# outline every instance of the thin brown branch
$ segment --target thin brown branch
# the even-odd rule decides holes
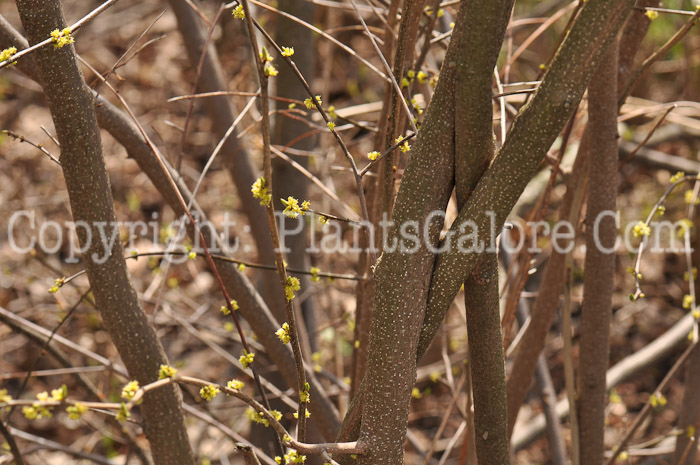
[[[691,30],[700,17],[700,9],[697,9],[691,18],[661,47],[645,60],[642,64],[631,76],[624,90],[619,97],[618,104],[621,105],[627,98],[630,94],[632,90],[642,76],[654,62],[658,61],[662,57]]]
[[[115,4],[119,0],[108,0],[96,8],[72,25],[68,27],[71,34],[75,32],[90,22],[107,9]],[[24,49],[13,55],[10,59],[0,62],[0,69],[1,69],[12,64],[22,57],[54,42],[53,37],[48,38],[40,41],[30,47]]]

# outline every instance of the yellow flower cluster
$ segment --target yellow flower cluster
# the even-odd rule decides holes
[[[52,294],[56,293],[63,285],[65,282],[66,277],[62,277],[54,280],[54,285],[50,288],[49,288],[48,292]]]
[[[254,183],[251,188],[252,193],[254,198],[260,199],[260,205],[265,206],[269,205],[271,200],[271,194],[266,186],[266,182],[264,178],[260,177]]]
[[[304,100],[304,103],[307,109],[312,109],[315,107],[314,103],[310,97]],[[321,106],[322,102],[321,95],[316,95],[315,98],[319,106]]]
[[[178,370],[170,366],[166,365],[161,365],[159,369],[159,379],[172,378],[176,375]]]
[[[368,159],[372,161],[376,160],[382,154],[378,151],[370,151],[372,152],[368,152],[367,155]]]
[[[70,406],[65,409],[68,414],[69,419],[74,420],[79,420],[82,416],[82,415],[88,411],[88,407],[78,401],[74,406]]]
[[[693,297],[690,295],[685,295],[683,299],[682,307],[685,309],[690,309],[694,301]]]
[[[635,237],[649,236],[651,231],[650,227],[644,222],[643,221],[639,221],[634,227],[633,229],[633,233]]]
[[[678,237],[684,237],[686,233],[690,231],[692,229],[693,225],[692,221],[687,218],[685,218],[678,221],[679,228],[678,233]]]
[[[232,12],[233,16],[237,19],[239,19],[243,20],[245,17],[245,12],[243,6],[239,4],[239,5],[234,8]]]
[[[420,116],[423,112],[423,109],[416,99],[415,98],[410,100],[411,105],[416,111]]]
[[[638,273],[634,267],[627,267],[626,271],[636,278],[635,279],[641,280],[643,277],[642,273]]]
[[[661,408],[665,406],[667,402],[667,400],[663,394],[659,393],[656,393],[651,395],[649,399],[650,405],[654,408]]]
[[[46,407],[42,406],[38,403],[35,403],[31,406],[25,406],[22,408],[22,412],[26,419],[32,420],[36,419],[47,418],[51,418],[52,414],[50,410]]]
[[[254,353],[248,353],[244,352],[244,354],[239,357],[239,361],[244,368],[248,368],[254,361],[255,355]]]
[[[129,382],[122,388],[121,395],[122,398],[127,401],[131,400],[139,389],[140,387],[138,381],[134,380]]]
[[[248,408],[245,413],[248,418],[252,421],[259,424],[263,424],[265,427],[269,427],[269,420],[263,412],[256,412],[253,408]],[[270,414],[278,421],[282,419],[282,413],[277,410],[270,410]]]
[[[294,198],[293,196],[289,196],[286,200],[281,198],[281,201],[285,208],[283,211],[284,215],[290,218],[296,219],[300,215],[304,216],[310,208],[310,201],[303,201],[300,206],[298,199]]]
[[[404,88],[409,87],[410,83],[412,83],[416,78],[422,84],[426,84],[428,76],[423,70],[417,72],[413,70],[409,70],[406,74],[406,76],[402,78],[400,85]]]
[[[58,401],[64,401],[67,396],[67,388],[65,384],[58,389],[55,389],[51,391],[51,400]]]
[[[205,401],[209,402],[215,398],[218,393],[220,393],[220,389],[216,385],[210,384],[211,385],[203,386],[200,390],[200,395]]]
[[[309,382],[305,383],[304,389],[299,392],[300,402],[304,403],[308,403],[310,400],[310,387]]]
[[[293,300],[295,297],[295,292],[300,290],[300,282],[298,278],[290,276],[287,276],[286,280],[286,284],[284,289],[286,300],[289,301]]]
[[[308,411],[310,410],[305,410],[305,418],[309,418],[311,415],[312,414]],[[299,416],[298,412],[294,412],[293,415],[294,418],[297,419],[299,418]]]
[[[220,311],[225,315],[229,315],[231,312],[228,306],[225,305],[221,306]],[[237,301],[232,299],[230,303],[231,308],[235,311],[239,309],[239,305],[238,305]]]
[[[130,411],[127,409],[126,404],[122,403],[119,411],[116,416],[117,421],[125,421],[129,418],[131,417]]]
[[[5,49],[0,52],[0,62],[7,61],[11,60],[13,55],[17,53],[17,48],[15,47],[10,47],[6,49]],[[16,62],[15,62],[8,66],[10,66],[16,64]]]
[[[278,329],[275,333],[282,343],[286,344],[290,342],[291,340],[290,328],[287,322],[285,322],[280,329]]]
[[[269,77],[273,77],[278,75],[278,71],[274,65],[272,65],[273,57],[269,53],[267,49],[263,45],[262,50],[259,54],[260,58],[264,63],[263,70],[265,75]]]
[[[30,406],[23,406],[22,411],[23,415],[29,420],[45,418],[51,418],[52,414],[50,408],[42,405],[39,402],[47,402],[48,401],[62,402],[67,396],[67,388],[65,384],[60,387],[62,388],[52,390],[50,395],[45,391],[37,394],[35,398],[39,401],[34,403]],[[8,401],[12,398],[6,394],[7,390],[2,390],[0,394],[3,401]]]
[[[243,388],[245,384],[241,381],[236,379],[233,379],[227,382],[227,388],[235,390],[240,390]]]
[[[317,267],[311,267],[310,271],[311,273],[311,281],[316,282],[318,282],[320,278],[319,278],[318,274],[320,271],[321,270]]]
[[[249,420],[259,424],[263,424],[265,427],[269,426],[269,421],[262,412],[256,412],[253,408],[248,408],[245,413]]]
[[[282,53],[281,51],[282,56],[286,57],[290,57],[294,55],[294,48],[292,47],[284,47],[284,46],[280,48],[282,48]]]
[[[266,76],[270,77],[274,77],[278,75],[279,73],[275,66],[270,63],[271,62],[266,62],[264,66],[264,72]]]
[[[57,29],[52,31],[50,35],[55,48],[61,48],[66,45],[74,43],[74,39],[71,35],[70,28],[67,27],[62,30]]]
[[[318,373],[322,371],[321,360],[321,356],[320,352],[316,352],[312,353],[311,358],[314,363],[314,371]]]
[[[286,463],[288,464],[305,463],[306,459],[306,456],[298,453],[294,450],[291,450],[289,453],[284,456]]]
[[[669,181],[673,184],[685,176],[685,173],[682,171],[678,171],[672,176],[671,177]]]
[[[399,146],[400,150],[404,153],[408,152],[411,148],[407,141],[404,141],[404,138],[405,137],[401,136],[394,140],[396,144],[400,144]]]

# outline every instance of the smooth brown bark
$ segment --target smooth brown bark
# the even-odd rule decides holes
[[[455,126],[455,185],[458,208],[462,208],[491,162],[495,152],[493,128],[493,109],[492,92],[493,70],[496,64],[514,2],[510,0],[474,0],[460,7],[460,14],[465,16],[457,62]],[[464,283],[464,293],[469,345],[471,381],[474,404],[474,422],[476,454],[480,465],[504,465],[510,463],[507,423],[505,372],[499,309],[498,264],[496,252],[484,252]]]
[[[75,50],[71,45],[59,49],[44,47],[33,54],[36,76],[47,98],[61,148],[61,163],[69,196],[73,220],[86,222],[89,229],[78,228],[78,237],[82,248],[89,244],[83,256],[88,278],[98,307],[106,327],[130,375],[144,385],[157,379],[159,366],[167,363],[167,359],[154,331],[140,305],[129,279],[120,242],[116,240],[111,244],[102,241],[100,227],[109,236],[117,226],[108,175],[103,157],[100,135],[94,109],[93,97],[84,80],[76,61]],[[194,458],[187,435],[177,387],[171,385],[150,393],[145,397],[142,407],[145,423],[144,428],[150,443],[155,464],[194,464]],[[36,43],[49,37],[51,31],[65,28],[65,21],[59,1],[19,0],[17,6],[30,43]]]
[[[471,220],[480,237],[464,244],[464,249],[475,248],[477,242],[489,244],[502,227],[506,218],[530,179],[537,171],[547,151],[578,104],[596,68],[614,39],[633,5],[634,0],[625,0],[611,4],[603,0],[589,0],[579,14],[566,38],[557,52],[536,93],[526,106],[521,109],[510,130],[506,141],[456,219],[451,231],[458,235],[460,226]],[[432,340],[461,284],[478,259],[478,254],[461,252],[455,248],[439,256],[432,278],[429,302],[418,348],[418,357],[422,356]]]
[[[430,275],[434,262],[434,255],[427,247],[427,242],[436,245],[443,221],[437,219],[426,225],[426,219],[431,212],[445,210],[453,186],[454,166],[453,159],[454,97],[455,51],[448,53],[436,91],[428,108],[424,124],[411,151],[411,157],[399,190],[393,215],[394,226],[389,229],[389,241],[401,238],[399,227],[411,221],[416,221],[413,232],[422,236],[415,251],[401,251],[398,247],[394,252],[383,252],[375,269],[375,302],[372,319],[368,352],[368,362],[363,384],[370,386],[362,400],[362,419],[359,440],[369,446],[370,453],[357,459],[358,465],[402,463],[410,397],[415,378],[417,338],[424,315],[428,286],[425,277]],[[427,237],[422,233],[427,228]],[[406,248],[414,244],[405,243]]]
[[[606,373],[609,355],[609,340],[615,267],[614,247],[617,237],[615,215],[618,179],[617,104],[617,45],[613,44],[603,63],[598,68],[589,88],[588,112],[591,137],[591,151],[589,167],[589,187],[586,218],[586,255],[584,265],[584,294],[583,298],[578,379],[578,406],[580,454],[579,463],[602,464],[604,459],[604,438],[606,391]]]
[[[478,30],[470,31],[479,14],[484,14],[477,6],[472,10],[462,5],[457,20],[456,32],[450,44],[437,87],[402,181],[392,219],[399,227],[413,220],[417,226],[413,231],[420,232],[421,240],[414,252],[385,251],[375,269],[376,289],[375,306],[370,336],[369,361],[365,381],[373,390],[366,393],[362,407],[362,423],[359,440],[370,444],[371,453],[359,460],[360,464],[379,463],[402,463],[409,399],[415,376],[416,359],[406,354],[415,354],[420,326],[424,316],[428,287],[425,278],[433,269],[434,255],[426,244],[436,245],[442,221],[436,221],[431,213],[444,210],[452,188],[452,160],[457,149],[453,144],[451,133],[457,121],[463,122],[462,130],[472,129],[484,112],[484,101],[490,115],[491,105],[490,78],[510,12],[511,2],[499,2],[494,9],[500,26],[491,30],[496,36],[486,48],[477,40]],[[479,147],[468,147],[460,153],[465,164],[471,163],[474,181],[479,178],[493,152],[490,116],[477,129],[481,137],[478,141]],[[474,70],[487,75],[479,95],[482,105],[477,108],[478,113],[452,114],[452,108],[461,108],[463,104],[456,96],[471,78]],[[483,51],[483,60],[477,60],[473,67],[468,63],[475,58],[470,52],[469,44]],[[389,234],[390,240],[402,238],[396,225]],[[490,151],[482,151],[485,139]],[[487,158],[479,163],[475,162],[474,157]],[[472,184],[465,172],[465,185]],[[506,437],[503,433],[506,454],[508,449]],[[398,348],[395,343],[396,339],[404,342]],[[502,414],[503,428],[505,433],[505,415]],[[422,202],[416,202],[415,196],[420,196]],[[485,418],[488,410],[482,407]],[[483,453],[490,454],[487,447]]]
[[[548,149],[578,104],[596,67],[601,61],[607,47],[615,38],[634,2],[627,0],[611,5],[603,0],[590,0],[583,9],[556,55],[536,94],[518,115],[503,146],[461,211],[450,232],[459,237],[459,227],[470,219],[478,232],[478,243],[489,245],[491,234],[495,236],[526,185],[537,170]],[[378,280],[382,272],[386,272],[384,289],[377,288],[375,310],[383,313],[381,320],[373,322],[370,345],[370,368],[361,389],[368,393],[367,385],[372,386],[374,402],[363,402],[361,440],[369,440],[371,450],[374,443],[383,442],[382,449],[376,452],[383,457],[400,458],[405,427],[403,412],[406,402],[395,400],[409,388],[416,361],[406,361],[405,352],[413,346],[412,338],[402,338],[420,313],[426,284],[405,278],[409,276],[420,276],[430,269],[429,254],[420,249],[410,257],[397,254],[383,256],[375,275]],[[445,165],[444,152],[451,149],[452,123],[450,97],[443,94],[455,78],[453,72],[461,27],[458,19],[436,90],[404,176],[397,200],[395,218],[396,222],[425,219],[428,213],[444,206],[441,193],[451,176]],[[439,255],[432,277],[427,308],[416,352],[417,360],[422,357],[435,335],[455,295],[479,258],[478,253],[464,254],[454,248]],[[354,401],[344,422],[341,437],[350,439],[361,417],[352,409],[361,403]],[[387,430],[404,428],[398,440],[394,436],[391,445],[382,440],[392,433],[374,437],[370,434],[382,426]],[[407,340],[406,344],[397,349],[392,340]],[[366,427],[368,413],[375,417],[371,427]],[[468,249],[477,245],[467,239],[463,246]],[[411,210],[404,206],[406,198],[412,198]],[[429,161],[423,152],[430,145],[431,157]],[[374,455],[370,454],[365,463],[370,463]],[[429,233],[425,241],[435,241]],[[391,355],[379,361],[384,353]],[[389,237],[396,237],[395,229]],[[432,107],[435,115],[429,116]]]
[[[700,350],[694,350],[687,360],[685,369],[683,398],[676,425],[681,431],[676,440],[676,445],[672,461],[672,465],[690,465],[697,464],[698,454],[698,441],[700,434]],[[700,257],[700,237],[696,233],[692,245],[694,249],[691,256],[693,264],[697,262]],[[700,278],[695,277],[694,282],[696,293],[700,285]],[[698,222],[696,218],[695,223],[695,229],[697,232]]]
[[[350,392],[350,399],[355,399],[366,371],[370,330],[374,302],[375,284],[372,268],[373,262],[372,254],[366,253],[360,256],[358,263],[358,274],[366,277],[357,284],[354,339],[360,345],[353,350],[352,365],[352,382]],[[366,198],[370,199],[370,220],[375,228],[375,236],[370,239],[361,236],[360,245],[363,249],[372,245],[378,247],[381,240],[379,222],[384,214],[389,219],[394,195],[394,154],[390,154],[370,171],[377,176],[366,177],[364,181],[366,192]],[[378,130],[374,138],[375,148],[384,150],[393,143],[393,135],[397,111],[395,91],[392,83],[386,82],[384,88],[383,104],[378,123]],[[394,75],[400,82],[400,73],[392,63],[396,63],[398,50],[394,50],[396,40],[395,27],[398,20],[397,13],[402,0],[392,0],[389,6],[384,33],[384,43],[381,49],[389,64],[394,70]],[[402,15],[402,21],[408,20],[408,16]]]
[[[637,4],[639,8],[630,13],[619,40],[618,53],[618,75],[617,82],[618,96],[621,96],[624,89],[632,75],[634,65],[634,61],[642,41],[646,35],[651,21],[645,14],[643,7],[659,7],[660,0],[640,0]]]
[[[528,391],[537,363],[537,359],[543,348],[564,288],[565,255],[553,248],[545,269],[538,296],[533,306],[531,322],[522,339],[516,353],[512,371],[507,383],[508,391],[509,430],[511,435],[516,421],[518,412]],[[643,11],[633,11],[626,21],[618,46],[618,70],[617,85],[619,97],[631,74],[632,63],[643,38],[647,31],[650,20],[645,16]],[[568,181],[567,190],[560,209],[559,220],[573,222],[578,221],[580,202],[576,198],[583,188],[580,184],[585,177],[583,171],[589,154],[590,138],[590,130],[586,129],[583,134],[575,163]],[[652,6],[659,3],[654,0],[645,0],[644,5]]]
[[[469,346],[469,367],[471,371],[474,408],[475,445],[479,465],[506,465],[510,463],[509,441],[507,423],[505,371],[499,308],[498,263],[496,253],[485,255],[473,269],[465,284],[465,300]]]

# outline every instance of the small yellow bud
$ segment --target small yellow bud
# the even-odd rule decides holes
[[[244,9],[242,5],[238,5],[233,9],[232,13],[235,18],[243,20],[245,17],[245,13]]]
[[[209,402],[214,399],[220,390],[216,385],[210,384],[211,385],[203,386],[200,390],[200,395],[205,401]]]

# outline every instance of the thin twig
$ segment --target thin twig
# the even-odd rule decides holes
[[[107,72],[102,75],[105,80],[117,69],[127,63],[126,57],[134,48],[139,41],[152,29],[155,24],[165,13],[163,10],[149,25],[129,46],[125,51],[117,60]],[[99,94],[99,89],[102,85],[101,80],[94,89],[95,92]],[[131,58],[137,55],[139,51],[143,49],[141,46],[132,56]],[[100,80],[96,78],[89,86],[93,88],[94,83]],[[144,46],[148,45],[152,41],[148,41]]]
[[[547,18],[545,22],[541,24],[538,28],[523,41],[513,54],[506,65],[512,66],[515,61],[529,48],[531,44],[551,26],[555,22],[570,11],[580,3],[578,1],[574,1],[559,10],[550,17]]]
[[[374,160],[370,161],[359,173],[361,177],[365,176],[371,169],[375,165],[378,163],[388,155],[409,140],[416,137],[417,133],[413,133],[406,136],[398,142],[395,143],[384,151],[381,155]]]
[[[632,159],[637,152],[645,145],[671,112],[678,106],[674,104],[670,106],[665,112],[657,121],[652,128],[647,134],[645,138],[632,151],[619,163],[619,167],[621,167],[631,159]]]
[[[418,132],[414,119],[414,117],[406,101],[403,97],[401,89],[390,67],[376,42],[374,36],[369,29],[358,9],[355,0],[350,0],[357,17],[360,21],[365,30],[365,31],[382,63],[398,96],[401,96],[401,100],[402,106],[408,118],[414,133]]]
[[[57,450],[74,457],[77,459],[87,460],[93,463],[103,465],[118,465],[118,463],[98,455],[86,453],[63,445],[57,442],[49,440],[39,436],[11,427],[10,432],[17,437],[36,444],[43,448],[53,450]],[[17,465],[22,465],[22,461]]]
[[[570,408],[569,420],[570,424],[572,445],[572,461],[573,465],[580,465],[580,449],[579,426],[576,404],[576,389],[574,377],[571,316],[571,299],[573,271],[573,258],[570,251],[566,256],[566,272],[563,311],[562,336],[564,343],[564,364],[566,392]]]
[[[261,8],[266,9],[284,17],[301,25],[320,35],[345,51],[352,56],[360,61],[382,78],[383,80],[388,81],[389,78],[382,72],[372,64],[349,47],[320,29],[292,15],[256,0],[250,0],[251,3]],[[226,8],[230,8],[239,3],[235,1],[226,5]]]
[[[1,132],[18,141],[27,143],[41,151],[44,154],[52,161],[60,166],[61,164],[58,158],[53,155],[45,148],[43,144],[39,143],[35,143],[21,135],[17,134],[12,131],[8,130],[2,130]]]
[[[633,300],[644,297],[644,293],[641,290],[641,284],[642,276],[640,270],[642,256],[648,241],[649,235],[641,233],[642,239],[638,249],[634,267],[635,291],[630,295],[630,299]],[[683,176],[674,181],[664,192],[652,207],[652,208],[645,221],[643,222],[645,226],[649,225],[651,221],[672,191],[679,185],[688,181],[697,181],[698,179],[697,175],[695,176]]]
[[[286,332],[292,349],[296,368],[299,402],[297,430],[297,439],[303,442],[306,436],[306,414],[310,388],[308,387],[299,337],[299,333],[293,301],[295,291],[292,286],[286,273],[284,257],[280,247],[280,239],[278,231],[273,202],[269,198],[264,202],[269,229],[274,251],[277,271],[285,299],[285,310],[288,328]],[[247,0],[241,0],[245,15],[245,22],[259,81],[262,120],[263,158],[264,171],[262,188],[268,190],[270,198],[274,194],[272,178],[270,128],[268,88],[268,76],[265,69],[267,58],[258,46],[255,30],[255,23]],[[320,110],[320,103],[307,87],[312,99]],[[287,61],[292,63],[292,68],[298,72],[293,62]],[[282,57],[281,49],[275,44]],[[257,27],[262,32],[263,28]]]
[[[636,5],[635,9],[642,11],[655,11],[661,13],[675,14],[688,16],[692,16],[696,14],[696,12],[689,10],[683,10],[663,8],[653,7],[637,7]]]
[[[225,304],[228,309],[232,319],[241,339],[241,342],[246,353],[250,353],[250,349],[245,334],[239,320],[237,310],[233,307],[231,298],[220,274],[210,253],[205,239],[198,222],[193,216],[160,154],[142,126],[127,103],[118,91],[107,81],[103,80],[104,84],[109,88],[120,101],[131,118],[149,147],[163,174],[170,185],[177,198],[178,203],[193,226],[202,246],[206,261],[211,270],[224,297]],[[270,406],[261,383],[256,369],[252,364],[250,368],[255,379],[258,390],[265,405]],[[100,78],[102,78],[101,74],[95,70],[91,65],[79,57],[77,58],[90,69]]]
[[[108,0],[98,7],[69,27],[70,33],[72,34],[91,21],[119,0]],[[53,42],[53,36],[46,39],[15,54],[5,61],[0,62],[0,69],[12,64],[20,58],[40,48]]]
[[[697,341],[686,349],[668,372],[649,398],[642,409],[637,415],[617,447],[606,463],[606,465],[613,465],[616,461],[619,455],[626,447],[633,435],[642,424],[651,411],[651,399],[657,394],[663,392],[678,370],[682,367],[684,363],[691,354],[698,347]]]
[[[329,124],[331,121],[328,115],[315,95],[304,77],[292,59],[284,54],[282,48],[256,20],[247,16],[245,21],[250,23],[251,27],[255,26],[265,38],[276,50],[282,58],[289,66],[307,92],[311,101],[318,111],[333,135],[349,163],[353,173],[362,213],[362,218],[367,226],[363,229],[365,233],[368,244],[370,241],[370,233],[369,228],[370,220],[362,182],[362,177],[359,175],[356,163],[347,146],[333,126]],[[259,65],[259,73],[261,76],[261,80],[268,79],[264,72],[263,66]],[[263,108],[262,115],[268,116],[268,109],[265,104],[266,96],[263,100]],[[375,252],[371,252],[373,262],[376,262]],[[254,50],[254,57],[258,59],[258,51]],[[259,4],[254,0],[250,0],[254,4]],[[251,41],[258,42],[252,36]],[[263,130],[265,127],[264,118],[263,120]],[[251,31],[250,35],[255,33]]]
[[[25,465],[21,452],[18,447],[13,434],[2,419],[0,419],[0,432],[9,446],[10,451],[17,465]]]
[[[198,87],[204,63],[207,57],[207,53],[215,27],[218,23],[225,9],[224,4],[221,4],[214,20],[210,23],[206,38],[200,56],[192,89],[192,93],[195,93]],[[184,156],[184,149],[192,114],[194,108],[195,100],[190,100],[181,136],[178,153],[175,164],[176,171],[180,172],[182,160]],[[222,139],[224,140],[231,134],[227,131],[227,135]]]
[[[328,196],[339,204],[346,212],[351,220],[355,221],[359,221],[360,219],[359,215],[344,201],[324,183],[309,171],[297,162],[289,157],[281,151],[272,145],[271,150],[273,154],[287,162],[310,180],[316,185]]]
[[[700,16],[700,8],[698,8],[689,20],[660,48],[645,60],[642,64],[631,77],[625,89],[621,94],[618,100],[618,105],[624,103],[639,79],[648,69],[652,64],[661,58],[677,43],[686,35],[695,24]]]

